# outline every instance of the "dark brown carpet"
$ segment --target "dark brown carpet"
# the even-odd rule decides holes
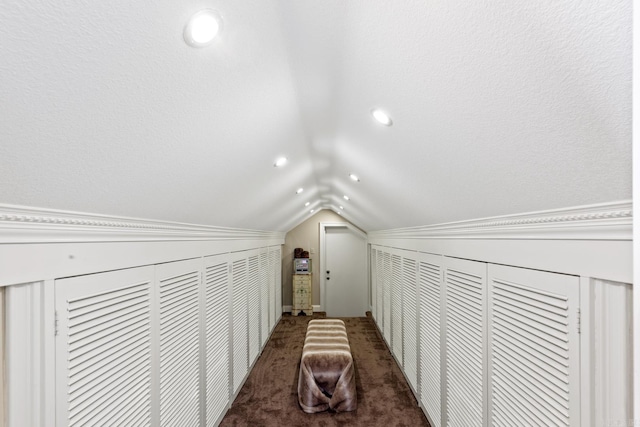
[[[312,317],[284,314],[232,406],[222,421],[221,426],[403,426],[410,427],[430,425],[418,405],[407,383],[385,344],[382,340],[371,317],[344,318],[356,369],[358,402],[357,411],[340,413],[328,412],[308,414],[300,409],[297,398],[297,386],[299,366],[307,324],[310,319],[324,317],[319,312]]]

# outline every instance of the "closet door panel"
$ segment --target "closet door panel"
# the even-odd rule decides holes
[[[276,292],[275,296],[276,306],[276,323],[279,321],[282,315],[283,304],[282,297],[282,262],[281,249],[282,248],[278,247],[273,250],[274,261],[275,287]]]
[[[372,277],[375,276],[376,290],[376,316],[375,320],[379,330],[382,332],[384,329],[384,290],[383,269],[383,251],[379,248],[375,248],[375,254],[376,252],[375,263],[371,265],[372,273]]]
[[[221,256],[208,257],[204,259],[205,269],[205,334],[206,404],[206,423],[207,427],[213,427],[225,412],[230,401],[230,340],[229,303],[229,287],[230,267],[225,254]]]
[[[232,339],[233,357],[232,362],[233,384],[233,394],[235,395],[239,389],[248,371],[249,358],[248,333],[248,271],[246,258],[236,259],[232,262]]]
[[[58,333],[56,337],[56,426],[82,426],[94,424],[129,425],[152,426],[152,382],[151,357],[152,351],[151,308],[154,267],[137,268],[59,280],[55,281],[55,306],[58,323]]]
[[[268,257],[268,270],[269,292],[269,330],[272,332],[276,324],[276,280],[275,269],[277,264],[277,260],[276,255],[272,248],[269,248]]]
[[[377,253],[377,249],[371,247],[370,254],[370,261],[369,266],[370,270],[371,292],[371,311],[373,319],[377,324],[378,315],[377,311],[378,305],[377,295],[378,291],[377,286],[377,274],[376,267]]]
[[[446,357],[445,361],[446,373],[446,417],[448,425],[459,426],[485,426],[485,398],[486,378],[485,374],[486,326],[486,264],[482,263],[452,258],[445,258],[445,280],[446,292],[445,301]]]
[[[418,346],[417,342],[418,336],[418,324],[417,301],[418,297],[417,286],[417,264],[415,260],[404,256],[402,262],[402,295],[403,305],[402,309],[403,345],[404,372],[413,389],[417,392],[417,388],[418,368],[417,364],[418,354]]]
[[[200,402],[199,398],[200,388],[200,295],[202,260],[196,259],[157,265],[156,270],[156,281],[158,289],[159,311],[160,365],[160,425],[200,426]]]
[[[390,348],[391,346],[391,276],[392,278],[391,269],[391,254],[388,252],[383,252],[383,256],[382,275],[384,291],[383,296],[383,336]]]
[[[269,270],[268,256],[267,252],[262,251],[259,256],[260,272],[260,324],[261,348],[263,348],[268,340],[270,331],[269,314],[270,303],[269,288]]]
[[[438,427],[442,425],[442,400],[441,343],[442,337],[441,328],[444,303],[443,270],[442,265],[444,257],[427,254],[419,254],[419,296],[418,300],[419,304],[419,394],[420,400],[433,426]]]
[[[376,277],[376,283],[377,311],[377,315],[376,322],[380,331],[383,331],[384,327],[383,319],[384,317],[384,282],[382,277],[383,265],[383,254],[381,250],[377,250],[375,271]]]
[[[402,273],[401,264],[402,260],[400,255],[392,254],[391,257],[392,268],[391,291],[391,344],[393,353],[400,366],[403,367],[402,340]]]
[[[251,366],[257,358],[260,352],[261,347],[260,336],[260,283],[259,260],[258,254],[248,257],[248,325],[249,329],[248,333],[249,343],[249,365]]]
[[[577,320],[579,299],[579,277],[489,264],[489,408],[492,425],[500,426],[519,425],[553,425],[560,426],[579,425],[580,364]]]

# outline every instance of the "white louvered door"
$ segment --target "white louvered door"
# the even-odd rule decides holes
[[[402,350],[403,350],[402,337],[402,260],[400,255],[392,254],[391,257],[392,268],[391,291],[391,341],[392,349],[398,363],[402,367],[403,365],[403,357]]]
[[[249,332],[248,336],[249,340],[249,366],[253,365],[259,354],[261,349],[260,334],[260,286],[259,257],[257,253],[248,257],[248,322]]]
[[[247,262],[246,258],[233,260],[232,267],[232,338],[233,357],[232,362],[233,384],[233,394],[235,395],[239,389],[248,371],[248,365],[249,361],[248,352],[248,299],[247,290],[248,286],[247,279]]]
[[[377,309],[378,305],[377,304],[377,280],[376,269],[377,249],[372,247],[370,250],[370,260],[369,267],[370,271],[371,295],[371,311],[373,319],[377,323],[378,316]]]
[[[383,259],[382,274],[384,291],[383,298],[383,308],[384,306],[383,321],[384,331],[383,335],[388,345],[391,346],[391,280],[392,276],[391,271],[391,254],[387,252],[383,252]]]
[[[275,286],[276,322],[277,323],[280,319],[282,315],[283,306],[282,295],[282,266],[281,247],[277,246],[279,247],[274,248],[272,252],[274,258],[274,262]]]
[[[402,324],[404,372],[408,380],[414,391],[417,391],[418,365],[417,367],[418,353],[418,346],[417,342],[418,336],[418,324],[417,301],[418,297],[417,286],[417,264],[415,260],[404,256],[402,260]]]
[[[491,425],[500,426],[526,425],[531,426],[580,426],[580,368],[578,327],[579,281],[578,277],[489,264],[489,413]]]
[[[226,255],[204,257],[205,277],[205,330],[206,408],[206,427],[214,427],[226,410],[230,400],[230,355],[229,286],[230,268]]]
[[[446,415],[447,425],[456,426],[486,426],[485,396],[486,382],[485,356],[486,352],[486,277],[487,264],[452,258],[445,258],[446,269],[444,278],[446,289],[445,308],[446,350]]]
[[[276,279],[274,270],[277,263],[274,251],[269,247],[268,256],[268,268],[269,294],[269,329],[271,333],[276,325]]]
[[[262,250],[259,256],[260,272],[260,305],[261,347],[264,347],[269,337],[270,331],[269,313],[270,305],[269,287],[268,258],[268,253],[264,250]]]
[[[383,256],[381,250],[377,250],[375,270],[376,281],[376,285],[377,309],[376,307],[377,315],[376,322],[380,331],[383,331],[384,327],[383,321],[384,315],[384,282],[382,277],[383,265]]]
[[[195,259],[157,265],[156,277],[159,293],[159,313],[160,325],[159,329],[160,367],[160,425],[201,426],[200,411],[200,294],[202,259]]]
[[[153,267],[143,267],[133,269],[55,280],[55,304],[58,321],[58,333],[56,337],[56,426],[131,425],[152,426],[152,372],[151,368],[152,348],[151,306],[154,271]]]
[[[442,423],[442,394],[441,389],[442,385],[441,358],[441,320],[443,312],[444,302],[443,273],[442,265],[443,257],[429,254],[419,254],[419,285],[419,346],[420,361],[419,366],[419,387],[418,391],[420,400],[428,415],[432,427],[440,427]]]

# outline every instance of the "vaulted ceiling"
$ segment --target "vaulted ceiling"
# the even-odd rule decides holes
[[[631,195],[631,0],[598,2],[567,0],[470,2],[353,0],[124,1],[44,1],[4,0],[0,3],[0,203],[209,225],[287,231],[311,215],[311,209],[333,209],[366,231],[422,225],[628,199]],[[206,7],[219,11],[225,27],[211,46],[190,48],[182,34],[190,15]],[[370,113],[377,107],[389,112],[393,126],[376,124]],[[290,160],[284,168],[272,165],[282,155]],[[360,176],[359,183],[349,179],[350,172]]]

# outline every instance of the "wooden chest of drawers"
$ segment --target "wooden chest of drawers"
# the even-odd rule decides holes
[[[302,314],[309,315],[313,314],[312,305],[312,293],[311,288],[312,278],[312,274],[293,274],[293,292],[292,315],[298,315]]]

